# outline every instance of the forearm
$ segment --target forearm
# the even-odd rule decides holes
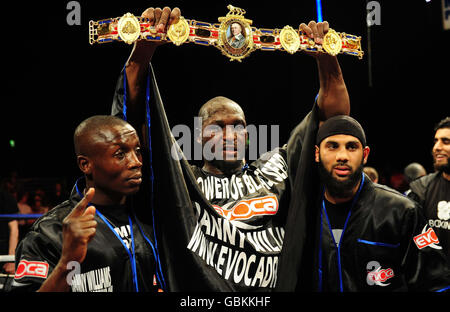
[[[19,234],[18,225],[18,221],[16,220],[9,222],[9,227],[10,231],[9,240],[8,254],[10,255],[14,255],[18,242]]]
[[[325,120],[336,115],[349,115],[350,111],[350,101],[348,93],[339,63],[337,57],[324,54],[320,54],[316,58],[318,69],[320,85],[319,93],[317,102],[320,112],[320,119]]]
[[[127,80],[126,88],[127,96],[127,117],[133,120],[138,120],[142,114],[140,114],[144,107],[139,104],[144,102],[146,91],[146,84],[149,66],[149,64],[156,48],[154,44],[144,41],[142,42],[137,42],[133,48],[133,50],[126,64],[125,68]]]
[[[38,290],[38,292],[67,292],[70,290],[70,286],[67,280],[67,276],[69,272],[66,262],[60,261],[49,276],[44,282]]]

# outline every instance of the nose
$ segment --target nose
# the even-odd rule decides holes
[[[434,151],[438,151],[442,150],[442,140],[436,140],[436,142],[434,144],[433,149]]]
[[[233,126],[225,126],[223,130],[223,138],[225,142],[230,142],[234,143],[234,142],[236,138],[237,132],[234,128]]]
[[[346,163],[349,159],[349,155],[347,149],[344,147],[340,147],[342,148],[339,148],[336,154],[336,160],[337,162],[341,162]]]
[[[129,169],[140,169],[142,166],[142,156],[136,152],[134,151],[133,151],[130,153],[128,165]]]

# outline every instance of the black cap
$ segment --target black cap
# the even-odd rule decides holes
[[[366,139],[364,131],[361,125],[353,118],[349,116],[345,115],[339,115],[330,118],[325,121],[319,129],[316,138],[316,145],[320,145],[321,142],[326,138],[330,136],[341,134],[350,135],[358,138],[364,148],[366,145]]]

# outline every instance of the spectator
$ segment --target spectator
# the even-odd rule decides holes
[[[420,164],[416,162],[413,162],[406,166],[404,170],[404,174],[408,182],[409,183],[421,177],[426,175],[427,173],[424,167]]]
[[[69,195],[64,189],[62,183],[60,182],[56,182],[53,190],[51,194],[50,192],[49,199],[49,208],[51,209],[66,199]]]
[[[423,205],[425,215],[428,220],[428,225],[433,228],[442,244],[445,253],[450,265],[450,164],[449,160],[450,156],[450,116],[439,122],[435,128],[434,143],[432,150],[433,162],[435,172],[418,179],[410,183],[411,192],[407,195]]]
[[[365,174],[367,174],[373,183],[378,183],[379,177],[377,170],[375,168],[367,166],[365,166],[363,170]]]
[[[45,203],[44,201],[45,195],[44,193],[38,190],[35,194],[33,203],[32,208],[33,213],[38,214],[42,214],[46,213],[49,209],[49,208]]]
[[[19,234],[18,225],[18,221],[15,219],[0,219],[0,255],[14,255],[18,241]],[[13,196],[7,191],[3,189],[0,189],[0,214],[18,214],[18,208],[17,203]],[[14,274],[15,268],[14,263],[5,263],[0,270],[4,273],[10,274]]]
[[[29,200],[29,191],[19,190],[17,194],[18,194],[18,203],[17,203],[20,215],[21,214],[32,214],[33,212],[32,207],[28,204]],[[21,219],[18,221],[19,227],[19,240],[21,240],[26,234],[33,223],[35,219]]]
[[[389,183],[389,185],[396,190],[403,194],[407,191],[408,187],[408,183],[406,177],[402,174],[404,173],[396,172],[390,176]]]

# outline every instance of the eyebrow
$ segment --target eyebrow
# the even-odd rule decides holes
[[[204,123],[207,122],[211,125],[211,124],[224,125],[225,123],[224,119],[221,118],[217,119],[214,118],[214,119],[204,121]],[[227,125],[238,125],[240,124],[245,126],[246,124],[245,120],[244,119],[239,117],[234,120],[233,123]]]
[[[326,143],[324,144],[330,144],[328,143],[335,144],[341,144],[345,145],[350,144],[362,144],[357,140],[347,141],[343,143],[338,142],[333,140],[328,140],[324,142]]]

